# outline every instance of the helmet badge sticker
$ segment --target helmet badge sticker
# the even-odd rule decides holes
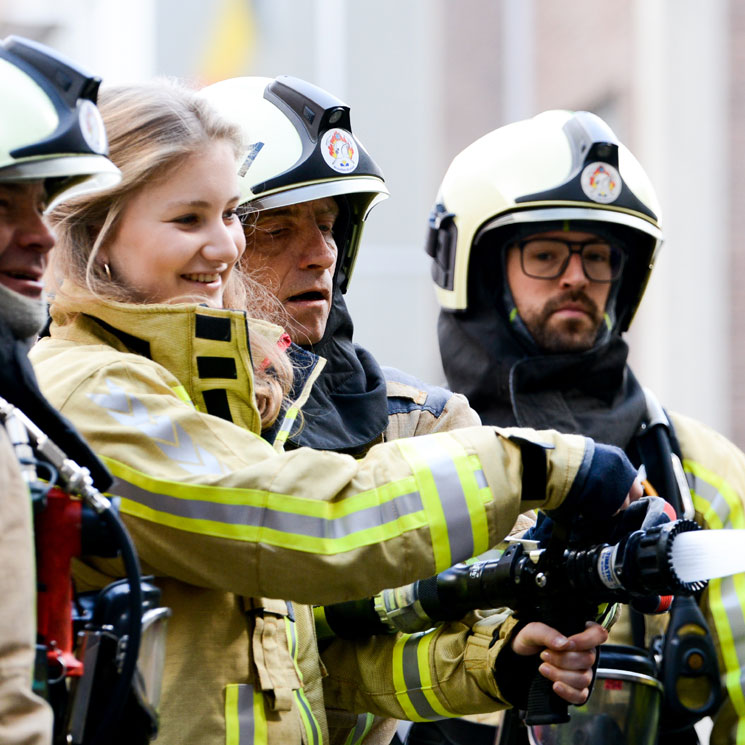
[[[335,128],[327,131],[324,135],[321,142],[321,152],[326,163],[334,170],[341,173],[349,173],[355,170],[359,163],[359,149],[350,133],[344,130]]]
[[[605,162],[594,162],[589,164],[583,169],[580,180],[582,189],[586,196],[593,201],[604,204],[612,203],[619,197],[622,187],[622,181],[617,169]]]
[[[86,143],[94,153],[102,154],[106,153],[108,145],[104,125],[99,110],[93,102],[87,99],[82,99],[78,101],[78,113],[80,130],[84,138]]]

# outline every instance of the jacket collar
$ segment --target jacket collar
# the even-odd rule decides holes
[[[191,402],[198,410],[221,417],[253,432],[260,432],[260,419],[253,393],[253,376],[248,334],[262,334],[275,343],[284,331],[279,326],[248,318],[243,311],[217,309],[195,304],[160,304],[144,305],[120,303],[87,297],[78,299],[66,292],[65,312],[77,314],[72,323],[64,323],[63,315],[54,304],[51,311],[53,322],[50,331],[52,337],[87,343],[97,340],[122,352],[129,352],[151,359],[171,372],[181,384],[177,393]]]

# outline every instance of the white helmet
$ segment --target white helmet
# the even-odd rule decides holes
[[[100,79],[89,76],[52,50],[32,41],[11,36],[0,42],[0,88],[3,104],[3,115],[0,124],[0,181],[46,180],[48,199],[59,201],[59,197],[111,187],[121,179],[119,170],[107,157],[108,145],[102,120],[95,103]]]
[[[333,196],[339,202],[340,214],[334,229],[339,255],[337,263],[337,284],[344,293],[352,272],[365,220],[372,206],[388,196],[381,171],[351,131],[349,107],[328,92],[303,80],[288,76],[274,78],[244,77],[222,81],[204,88],[201,93],[224,118],[239,125],[244,135],[246,154],[239,168],[242,204],[256,210],[265,210]]]
[[[474,246],[499,253],[507,240],[548,229],[551,223],[581,223],[585,228],[620,236],[626,248],[626,262],[615,298],[615,317],[618,330],[627,330],[642,296],[662,240],[659,205],[651,183],[635,157],[622,145],[605,122],[590,112],[547,111],[532,118],[499,128],[477,140],[456,156],[443,179],[429,223],[427,251],[433,258],[433,273],[438,301],[444,311],[460,311],[469,308],[469,274]]]

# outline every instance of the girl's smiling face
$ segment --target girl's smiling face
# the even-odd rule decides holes
[[[204,302],[213,307],[222,307],[225,286],[233,267],[245,249],[244,231],[236,214],[239,196],[235,153],[227,141],[217,141],[187,158],[162,179],[143,186],[124,207],[113,239],[107,242],[99,251],[99,261],[108,264],[112,277],[126,286],[138,300],[153,303],[186,302]]]

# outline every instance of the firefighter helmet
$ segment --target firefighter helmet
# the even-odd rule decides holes
[[[432,271],[439,303],[445,311],[467,310],[469,299],[469,269],[475,246],[497,252],[518,236],[573,224],[579,229],[615,234],[625,246],[627,259],[617,292],[614,292],[616,329],[626,331],[641,299],[662,240],[659,205],[651,182],[634,156],[619,141],[605,121],[591,113],[554,110],[499,128],[480,138],[456,156],[445,175],[430,217],[426,251],[433,257]]]
[[[0,181],[46,180],[49,201],[58,200],[63,193],[68,196],[115,185],[120,179],[120,172],[107,157],[108,147],[105,130],[95,102],[100,80],[88,75],[50,49],[33,41],[11,36],[0,42],[0,88],[3,100],[3,120],[0,126]]]
[[[326,91],[301,79],[280,75],[275,79],[256,77],[233,78],[203,88],[202,94],[224,117],[238,124],[244,134],[245,155],[239,166],[242,204],[256,210],[271,209],[326,197],[334,197],[339,202],[340,214],[333,231],[338,249],[337,284],[345,292],[355,261],[364,222],[372,206],[388,196],[382,172],[352,132],[348,106]]]

